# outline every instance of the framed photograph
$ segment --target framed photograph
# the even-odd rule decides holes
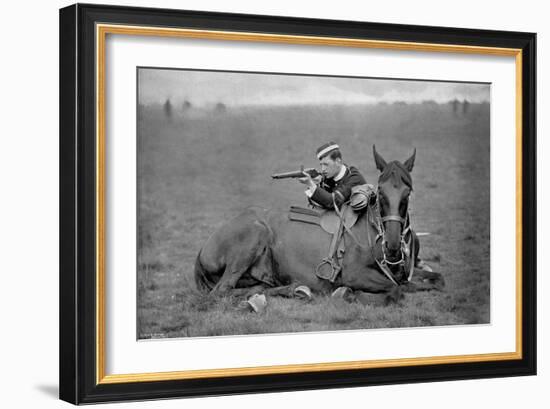
[[[535,104],[536,34],[528,33],[91,5],[74,5],[60,10],[60,399],[76,404],[115,401],[314,389],[536,374],[536,221]]]

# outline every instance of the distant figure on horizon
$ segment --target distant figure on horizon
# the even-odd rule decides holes
[[[167,118],[171,118],[172,114],[172,105],[169,98],[168,98],[164,104],[164,107],[163,105],[165,115]]]
[[[451,103],[452,103],[453,114],[456,116],[458,113],[458,107],[459,103],[458,99],[455,98]]]
[[[468,100],[464,99],[463,103],[462,112],[464,116],[466,116],[468,112],[469,108],[469,104]]]
[[[221,102],[218,102],[215,107],[215,111],[219,113],[221,113],[226,112],[227,108],[225,104]]]

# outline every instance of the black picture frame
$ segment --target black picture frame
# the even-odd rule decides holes
[[[536,34],[532,33],[464,29],[235,14],[78,4],[60,9],[60,316],[60,399],[76,404],[116,401],[317,389],[527,375],[536,375],[536,97],[535,92],[536,70]],[[98,382],[98,363],[102,358],[97,351],[97,257],[97,212],[96,67],[96,23],[222,31],[387,41],[412,43],[520,49],[522,81],[521,94],[522,202],[521,319],[521,349],[517,359],[339,370],[183,379],[108,383]]]

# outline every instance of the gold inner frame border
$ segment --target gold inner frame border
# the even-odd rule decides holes
[[[285,35],[277,34],[138,26],[111,24],[96,24],[96,71],[96,253],[96,384],[118,384],[122,383],[195,379],[276,374],[281,374],[392,367],[515,360],[522,359],[522,178],[522,49],[458,45],[372,40],[363,39]],[[516,253],[516,350],[511,352],[478,354],[357,361],[329,362],[309,364],[248,367],[125,374],[105,374],[105,367],[105,104],[105,44],[107,34],[146,36],[157,36],[179,38],[194,38],[227,41],[239,41],[364,48],[393,50],[477,54],[515,57],[516,75]]]

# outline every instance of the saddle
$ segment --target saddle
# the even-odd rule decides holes
[[[338,230],[340,226],[341,220],[335,210],[320,210],[300,207],[298,206],[290,206],[288,216],[290,220],[300,222],[312,224],[319,226],[326,232],[330,234],[335,234]],[[351,207],[346,204],[342,206],[341,213],[343,215],[344,223],[347,228],[351,228],[356,222],[359,216]]]
[[[331,244],[328,250],[328,254],[315,269],[316,275],[320,278],[334,282],[341,270],[340,260],[343,256],[345,249],[345,244],[343,239],[343,233],[345,228],[350,229],[356,222],[359,216],[349,205],[344,204],[339,212],[332,210],[319,210],[311,209],[295,206],[291,206],[288,214],[291,221],[301,222],[316,225],[332,236]]]

